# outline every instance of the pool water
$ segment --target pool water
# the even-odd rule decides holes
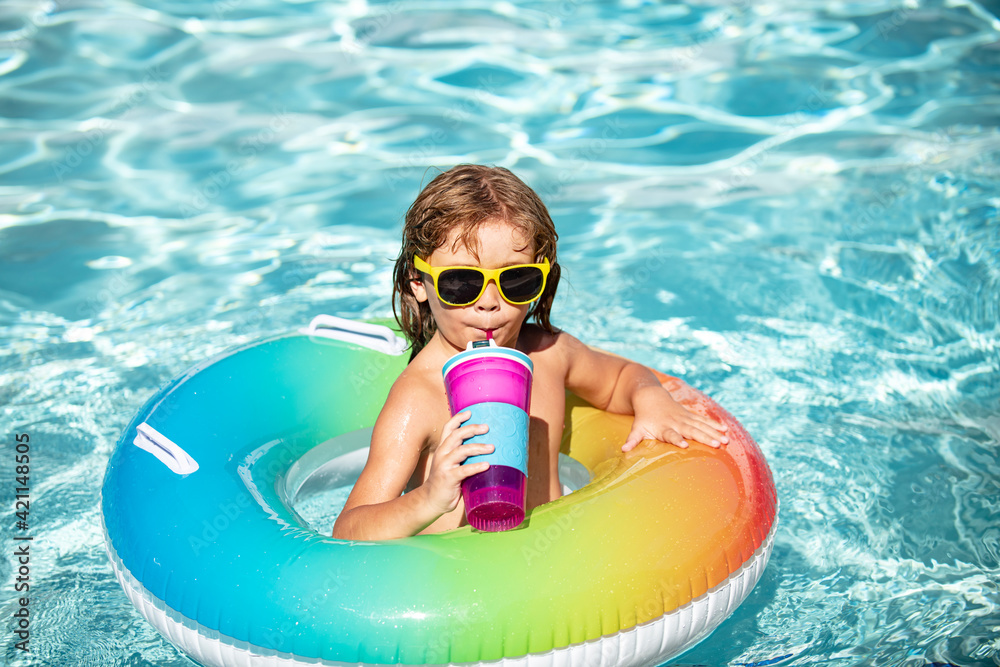
[[[576,0],[439,3],[93,0],[15,0],[0,6],[0,403],[3,445],[0,656],[11,665],[191,665],[134,611],[115,580],[102,545],[98,500],[105,465],[127,420],[162,383],[210,355],[251,340],[298,328],[319,312],[357,318],[390,316],[391,271],[404,210],[435,171],[465,161],[507,165],[542,194],[560,231],[559,259],[565,270],[553,320],[581,339],[686,378],[732,411],[758,440],[772,467],[781,499],[781,519],[769,567],[748,600],[709,638],[672,665],[1000,665],[1000,342],[1000,76],[1000,23],[990,6],[964,1],[597,2]],[[14,537],[31,535],[30,654],[17,649]],[[14,506],[16,437],[30,436],[30,516],[20,529]]]

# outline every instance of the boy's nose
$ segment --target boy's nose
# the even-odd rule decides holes
[[[476,308],[482,310],[494,310],[499,308],[501,299],[498,288],[494,280],[490,280],[487,284],[484,292],[475,304]]]

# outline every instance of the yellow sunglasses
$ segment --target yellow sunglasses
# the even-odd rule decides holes
[[[494,281],[502,298],[513,305],[524,305],[537,300],[543,292],[550,269],[550,264],[547,258],[540,264],[526,264],[509,266],[497,269],[486,269],[468,266],[455,266],[433,267],[418,256],[414,256],[414,265],[417,270],[431,276],[437,296],[444,303],[453,306],[467,306],[476,302],[483,294],[490,280]]]

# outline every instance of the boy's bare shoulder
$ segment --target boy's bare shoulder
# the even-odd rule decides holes
[[[441,418],[440,407],[434,405],[434,397],[443,393],[443,388],[434,383],[433,374],[412,361],[395,380],[376,423],[376,437],[384,434],[394,439],[404,437],[408,442],[419,441],[420,448],[425,448],[431,436],[440,425]]]
[[[395,380],[390,390],[386,405],[401,408],[410,406],[417,407],[422,403],[426,402],[428,396],[432,396],[439,388],[435,386],[432,374],[426,369],[411,362]]]
[[[565,377],[573,363],[574,356],[580,353],[582,345],[575,337],[561,330],[549,332],[533,324],[523,326],[517,347],[530,356],[534,360],[536,377],[543,372],[549,376]]]
[[[578,346],[583,345],[579,340],[564,331],[556,329],[554,333],[549,332],[534,324],[525,324],[522,328],[518,347],[528,354],[551,354],[564,355],[571,352]]]

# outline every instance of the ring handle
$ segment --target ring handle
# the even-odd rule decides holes
[[[181,447],[147,423],[143,422],[137,426],[137,432],[133,441],[134,445],[152,454],[173,472],[179,475],[186,475],[195,472],[199,469],[199,464]]]
[[[302,334],[316,337],[349,342],[381,352],[395,356],[403,354],[407,346],[406,341],[398,336],[389,327],[337,317],[329,315],[321,314],[313,318],[308,326],[299,330]]]

